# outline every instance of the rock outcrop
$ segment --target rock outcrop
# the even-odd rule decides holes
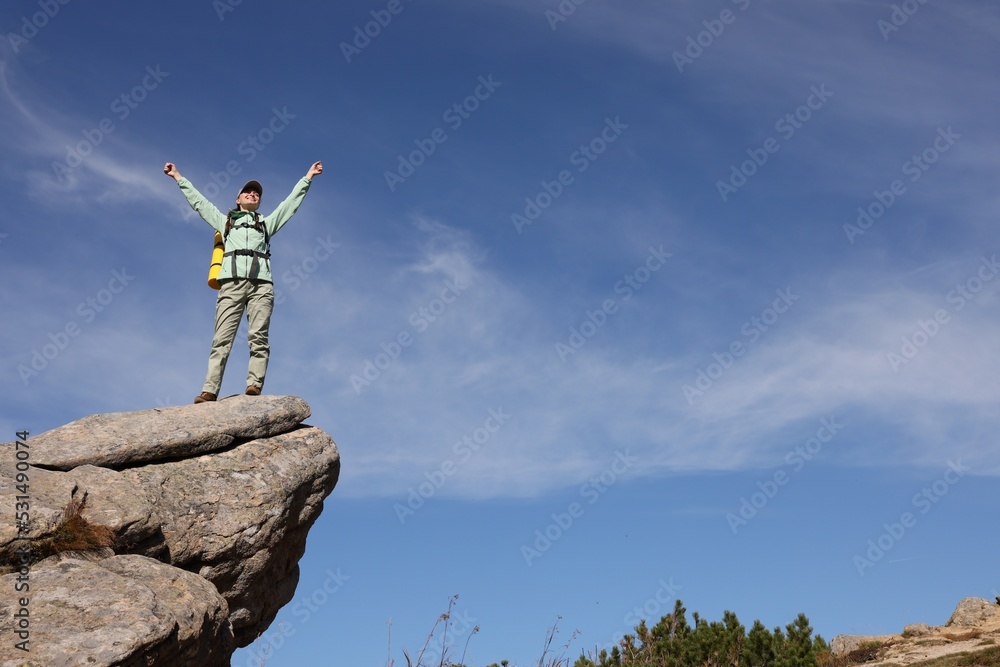
[[[212,584],[200,576],[143,556],[119,555],[92,562],[84,559],[54,557],[36,565],[30,572],[31,596],[29,610],[31,617],[29,651],[20,659],[14,655],[8,637],[4,637],[3,664],[54,667],[72,667],[80,665],[228,665],[233,643],[226,602]]]
[[[963,598],[944,626],[930,626],[924,623],[914,623],[906,626],[902,634],[868,636],[838,635],[831,641],[831,653],[836,656],[845,656],[863,652],[867,654],[854,661],[875,667],[882,665],[911,665],[943,656],[964,652],[973,652],[996,646],[1000,641],[1000,605],[978,598]]]
[[[6,566],[0,583],[0,665],[228,665],[234,648],[248,645],[268,627],[281,607],[293,597],[307,534],[339,475],[339,454],[327,433],[301,423],[310,415],[309,405],[297,397],[235,396],[214,403],[91,416],[28,440],[30,524],[19,528],[10,521],[0,522],[0,566]],[[66,513],[75,506],[81,519],[112,537],[110,546],[82,549],[66,540]],[[12,455],[0,464],[0,506],[12,510],[21,494]],[[16,594],[19,546],[31,544],[36,558],[60,551],[30,565],[27,593]],[[30,653],[17,650],[16,615],[21,607],[17,594],[29,598]]]
[[[980,598],[963,598],[945,625],[949,628],[970,628],[993,627],[1000,624],[1000,605],[992,603]]]

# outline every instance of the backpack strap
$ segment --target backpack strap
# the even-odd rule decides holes
[[[237,249],[224,254],[232,257],[232,272],[235,277],[237,269],[236,264],[236,256],[248,256],[253,257],[251,265],[249,278],[254,279],[258,276],[260,268],[259,259],[270,260],[270,252],[264,253],[247,249]]]
[[[255,210],[254,213],[254,228],[264,236],[265,248],[267,253],[270,254],[269,235],[266,224],[263,217],[259,215]]]
[[[253,224],[244,222],[237,224],[233,224],[233,215],[236,211],[235,209],[228,212],[225,226],[222,238],[226,239],[232,229],[236,229],[253,227],[257,231],[263,235],[265,239],[265,245],[269,247],[269,235],[264,217],[253,211],[253,216],[254,220]]]
[[[237,256],[252,256],[252,260],[249,278],[254,279],[259,275],[260,267],[260,258],[269,261],[270,255],[269,233],[264,218],[255,211],[253,213],[254,224],[247,223],[233,224],[232,217],[236,209],[228,211],[223,237],[225,241],[230,231],[235,228],[253,228],[264,236],[265,252],[254,251],[247,249],[237,249],[224,253],[224,257],[231,256],[232,265],[231,270],[233,276],[237,276]]]

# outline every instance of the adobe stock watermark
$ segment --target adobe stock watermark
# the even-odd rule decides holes
[[[243,3],[243,0],[213,0],[212,6],[215,11],[220,22],[224,21],[227,14],[235,11],[237,7]]]
[[[849,243],[854,244],[856,237],[861,236],[877,222],[907,191],[907,184],[901,179],[894,179],[885,191],[874,190],[872,201],[857,208],[858,215],[855,224],[845,223],[843,227]],[[915,183],[940,159],[943,154],[950,150],[961,137],[949,127],[937,127],[937,135],[929,146],[903,163],[901,167],[902,174],[909,177],[909,183]]]
[[[65,146],[66,154],[63,162],[54,161],[51,166],[60,183],[67,181],[67,176],[87,158],[116,128],[114,121],[108,117],[104,117],[92,128],[82,130],[83,139],[75,144]],[[140,82],[111,101],[109,109],[120,121],[126,120],[133,111],[169,76],[169,72],[163,72],[158,64],[154,66],[147,66]]]
[[[770,157],[781,149],[781,143],[774,137],[768,137],[759,148],[748,148],[745,153],[750,157],[739,164],[731,165],[729,178],[725,181],[719,179],[716,183],[716,188],[723,202],[727,202],[729,197],[745,185],[768,161]],[[814,113],[822,109],[833,94],[823,83],[818,87],[814,85],[810,87],[810,93],[802,105],[778,118],[774,125],[775,130],[787,142],[813,117]]]
[[[362,389],[370,386],[400,357],[404,350],[413,344],[416,339],[409,329],[402,329],[392,340],[380,344],[381,352],[376,353],[373,357],[365,359],[361,372],[353,374],[348,378],[356,394],[360,394]],[[423,333],[448,310],[449,306],[455,302],[470,286],[459,280],[446,279],[443,283],[439,296],[431,300],[426,306],[422,306],[409,314],[408,321],[415,334]]]
[[[106,287],[99,290],[79,303],[75,311],[80,319],[71,319],[59,331],[47,333],[48,341],[30,351],[31,359],[28,364],[19,364],[17,369],[23,385],[27,387],[31,379],[37,377],[70,345],[71,341],[82,333],[84,325],[91,324],[135,278],[124,267],[119,271],[114,269]]]
[[[603,299],[600,307],[592,311],[587,310],[581,324],[569,328],[569,336],[566,342],[559,341],[555,343],[555,351],[562,362],[566,363],[568,357],[581,349],[607,322],[610,317],[620,311],[617,297]],[[665,252],[662,243],[659,247],[649,246],[649,252],[643,263],[617,281],[613,288],[614,293],[621,296],[622,303],[629,301],[651,278],[653,274],[662,268],[673,254]]]
[[[535,196],[525,197],[525,206],[522,212],[510,215],[512,223],[518,234],[523,233],[523,228],[532,224],[564,193],[566,189],[575,182],[575,176],[568,168],[560,171],[552,181],[540,181],[541,189]],[[568,158],[570,165],[575,167],[577,173],[583,173],[628,129],[629,125],[621,122],[618,115],[612,120],[609,116],[604,119],[604,126],[596,136],[586,143],[579,146]]]
[[[899,373],[900,368],[910,363],[922,349],[926,347],[938,334],[943,326],[950,323],[952,315],[947,308],[940,308],[935,311],[932,317],[926,320],[921,319],[917,320],[917,328],[910,334],[901,337],[899,347],[887,353],[887,360],[894,373]],[[958,313],[983,290],[985,285],[998,275],[1000,268],[995,254],[990,258],[983,257],[976,273],[947,293],[945,302],[954,306],[953,311]]]
[[[276,651],[283,647],[287,638],[295,634],[297,626],[305,625],[343,586],[351,577],[343,573],[338,566],[335,571],[327,568],[325,580],[307,595],[297,596],[297,600],[290,609],[296,623],[280,622],[277,629],[264,635],[248,649],[246,660],[243,664],[247,667],[256,667],[261,664]]]
[[[319,270],[320,265],[330,259],[336,249],[342,245],[332,241],[332,235],[328,235],[324,238],[318,236],[312,250],[297,262],[293,263],[292,267],[282,272],[280,279],[282,284],[289,289],[287,293],[275,284],[275,305],[281,305],[287,297],[288,293],[294,293]]]
[[[394,18],[403,12],[405,6],[401,0],[389,0],[385,8],[377,10],[370,10],[372,20],[360,25],[356,25],[353,30],[353,38],[350,42],[341,41],[339,46],[348,64],[377,38],[382,32],[386,28],[390,25]]]
[[[692,36],[687,36],[687,47],[682,51],[675,51],[672,56],[679,72],[683,74],[685,66],[693,64],[709,48],[721,37],[727,26],[732,25],[739,15],[729,8],[721,10],[718,18],[704,20],[702,24],[705,29]],[[732,0],[733,4],[737,5],[740,11],[744,11],[749,8],[752,0]]]
[[[588,0],[560,0],[555,10],[548,9],[543,13],[552,31],[555,31],[560,23],[564,23],[574,14],[578,7],[584,4]]]
[[[12,642],[15,649],[30,652],[31,632],[30,592],[31,582],[31,564],[32,546],[29,534],[32,525],[31,506],[32,499],[30,473],[31,469],[30,464],[31,454],[28,431],[20,430],[15,433],[16,439],[13,450],[14,468],[17,474],[11,479],[13,490],[17,492],[13,499],[13,516],[17,534],[8,562],[14,566],[12,574],[17,573],[12,586],[13,592],[22,594],[11,598],[16,601],[17,611],[11,614],[10,626],[19,641]]]
[[[397,155],[397,165],[394,171],[384,170],[384,177],[390,192],[395,192],[396,188],[413,175],[419,167],[426,163],[427,159],[436,152],[438,146],[446,142],[449,136],[444,127],[437,127],[428,133],[428,137],[414,139],[415,149],[404,156],[402,153]],[[490,98],[503,83],[493,80],[493,74],[485,76],[480,75],[477,80],[477,85],[469,95],[445,109],[441,116],[442,120],[453,132],[459,130],[466,121],[480,108],[481,104]]]
[[[236,155],[226,161],[222,169],[218,171],[209,170],[209,182],[202,191],[206,198],[211,199],[220,195],[223,189],[233,183],[233,178],[243,173],[244,168],[255,160],[276,138],[281,133],[290,125],[290,121],[298,116],[289,112],[286,105],[281,108],[272,107],[270,118],[255,132],[248,135],[235,146],[234,150]],[[197,214],[186,201],[176,205],[182,213],[185,221],[191,218],[199,218]],[[233,192],[232,197],[234,202],[237,193]]]
[[[480,451],[511,417],[501,406],[495,409],[489,409],[487,417],[481,425],[454,443],[451,451],[455,458],[445,459],[436,469],[424,472],[423,476],[425,480],[415,487],[411,486],[405,503],[396,502],[392,508],[399,522],[403,524],[445,485],[448,479],[455,475],[463,464],[467,463],[474,455]]]
[[[909,510],[901,514],[898,521],[883,524],[883,532],[873,539],[868,540],[866,550],[863,555],[854,555],[853,562],[860,576],[864,577],[866,569],[872,568],[897,544],[905,537],[906,533],[918,524],[918,516]],[[963,465],[960,459],[956,461],[948,461],[946,470],[941,477],[922,489],[911,498],[911,505],[921,515],[927,514],[947,495],[952,486],[958,483],[971,468]]]
[[[777,495],[781,488],[788,484],[794,474],[802,470],[806,464],[820,454],[825,444],[831,442],[844,425],[838,422],[836,417],[820,418],[820,425],[815,434],[803,443],[788,451],[783,459],[788,470],[781,468],[775,471],[769,479],[756,482],[757,489],[748,496],[740,497],[740,506],[736,511],[727,513],[725,518],[734,536],[742,526],[746,526]]]
[[[48,24],[60,11],[62,7],[68,4],[72,0],[40,0],[37,4],[40,11],[22,17],[20,29],[16,32],[8,32],[7,38],[15,55]]]
[[[543,529],[535,529],[533,544],[523,544],[519,551],[529,567],[546,552],[584,515],[586,508],[581,502],[573,501],[567,507],[565,511],[551,514],[552,522]],[[614,459],[609,467],[596,477],[591,478],[580,487],[579,495],[589,505],[593,505],[635,465],[639,458],[630,455],[627,448],[624,452],[616,450]]]
[[[888,20],[884,19],[879,19],[876,24],[885,41],[888,42],[890,37],[893,33],[898,32],[909,20],[914,15],[918,12],[922,5],[927,4],[928,0],[904,0],[899,4],[893,4],[891,7],[891,12]]]
[[[740,329],[742,337],[733,340],[722,353],[714,352],[712,356],[714,360],[704,368],[698,368],[693,384],[684,384],[681,389],[690,407],[696,399],[704,395],[735,363],[754,344],[779,320],[780,316],[788,311],[801,296],[792,293],[788,286],[784,290],[776,290],[776,297],[771,305],[743,323]]]
[[[448,623],[446,632],[429,637],[426,644],[419,653],[420,659],[414,664],[431,666],[456,665],[450,659],[455,642],[463,638],[467,638],[479,631],[478,620],[466,610],[460,611],[450,610],[447,619]]]
[[[674,584],[672,576],[668,579],[661,578],[657,581],[658,587],[653,595],[641,604],[636,606],[624,615],[622,621],[624,630],[615,632],[612,636],[611,640],[597,647],[595,652],[599,654],[601,650],[609,651],[619,645],[626,635],[634,633],[634,629],[644,620],[650,621],[647,625],[651,627],[657,623],[664,616],[673,611],[674,604],[678,597],[678,591],[683,587],[678,584]]]

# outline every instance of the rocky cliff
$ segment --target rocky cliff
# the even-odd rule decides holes
[[[308,531],[337,482],[340,455],[328,434],[303,423],[311,408],[299,397],[235,396],[213,403],[91,416],[29,439],[18,470],[14,442],[3,446],[0,472],[0,556],[0,666],[139,665],[229,665],[231,653],[259,636],[293,595]],[[28,511],[29,524],[18,526],[14,520],[15,508]],[[29,652],[16,648],[27,636]]]
[[[983,599],[970,597],[962,599],[944,626],[931,626],[924,623],[915,623],[906,626],[901,634],[868,636],[838,635],[830,642],[833,655],[842,657],[849,664],[862,664],[873,667],[918,665],[933,659],[961,653],[974,653],[997,647],[1000,640],[1000,605]]]

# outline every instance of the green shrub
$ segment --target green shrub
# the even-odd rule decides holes
[[[673,612],[665,616],[650,629],[643,620],[635,629],[635,634],[627,635],[610,652],[604,651],[597,655],[581,655],[573,667],[818,667],[820,656],[828,652],[828,646],[821,636],[813,637],[807,616],[801,614],[783,630],[779,627],[770,632],[758,619],[748,634],[734,612],[725,611],[722,620],[710,622],[693,613],[693,625],[688,623],[685,609],[681,601],[677,599]]]

